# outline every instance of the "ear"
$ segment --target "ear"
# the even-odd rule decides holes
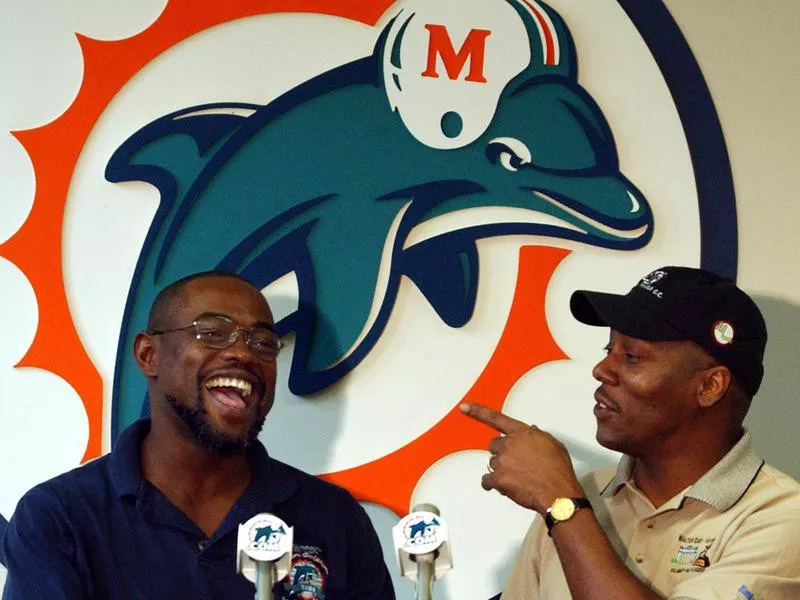
[[[153,337],[144,332],[139,332],[134,339],[133,348],[133,355],[141,372],[146,376],[152,378],[156,376],[157,372],[157,354]]]
[[[722,365],[718,365],[704,370],[700,374],[702,378],[698,392],[698,403],[700,407],[707,408],[713,406],[726,395],[731,384],[731,374],[728,368]]]

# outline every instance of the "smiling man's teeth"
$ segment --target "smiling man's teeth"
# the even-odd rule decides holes
[[[249,396],[252,390],[252,384],[245,380],[239,378],[227,377],[218,377],[208,381],[205,388],[209,389],[223,387],[237,389],[241,391],[243,396],[245,397]]]

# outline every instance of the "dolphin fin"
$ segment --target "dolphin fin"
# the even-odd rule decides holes
[[[474,240],[463,239],[459,236],[444,235],[424,241],[404,250],[402,260],[402,272],[412,280],[442,320],[450,327],[461,327],[469,321],[473,313],[477,293],[478,271],[478,259],[477,250]]]

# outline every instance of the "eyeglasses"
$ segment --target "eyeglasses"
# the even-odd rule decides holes
[[[259,359],[267,361],[275,361],[282,344],[274,330],[263,325],[256,325],[246,328],[221,315],[200,316],[189,325],[172,329],[148,331],[150,335],[161,335],[169,333],[194,329],[196,339],[205,347],[217,349],[227,348],[233,345],[242,333],[246,345]]]

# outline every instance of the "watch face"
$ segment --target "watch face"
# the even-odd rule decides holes
[[[560,521],[569,519],[575,511],[575,503],[569,498],[557,498],[551,506],[550,513],[555,520]]]

